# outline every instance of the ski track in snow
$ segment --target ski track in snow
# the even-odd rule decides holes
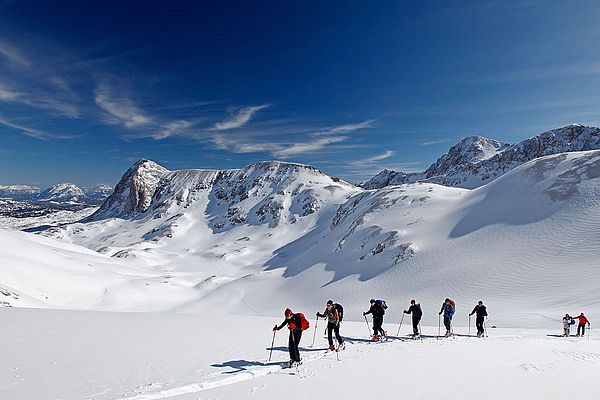
[[[251,380],[277,373],[283,373],[286,375],[293,375],[303,379],[309,375],[313,375],[316,373],[305,366],[327,357],[337,362],[337,358],[335,352],[331,352],[323,349],[318,356],[306,356],[307,351],[303,351],[302,361],[302,365],[297,368],[286,368],[287,362],[265,362],[266,365],[243,370],[238,372],[223,372],[212,374],[210,378],[205,381],[203,381],[153,392],[149,391],[131,396],[118,397],[113,400],[152,400],[169,398],[186,394],[198,393],[207,390]],[[340,362],[347,356],[354,358],[359,357],[361,352],[373,350],[374,349],[364,347],[384,346],[397,342],[420,342],[406,337],[394,337],[382,342],[371,342],[365,339],[348,338],[346,341],[346,349],[339,352]],[[439,338],[427,338],[426,340],[436,340]],[[311,349],[309,353],[315,351]]]

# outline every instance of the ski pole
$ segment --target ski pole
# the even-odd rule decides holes
[[[270,362],[271,360],[272,353],[274,344],[275,336],[277,331],[275,329],[273,332],[272,344],[271,347],[268,361]]]
[[[469,314],[469,322],[468,331],[468,335],[471,336],[471,314]]]
[[[483,326],[486,339],[488,337],[487,330],[487,323],[486,325],[487,316],[486,316],[483,322]]]
[[[365,321],[367,325],[369,333],[369,338],[371,335],[371,328],[369,326],[367,318],[365,314],[363,314],[363,315],[365,319]]]
[[[424,344],[423,342],[421,330],[420,326],[420,322],[419,320],[418,327],[419,337],[421,341],[422,344]]]
[[[313,333],[313,338],[311,346],[311,348],[314,347],[314,346],[316,335],[318,320],[318,317],[316,317],[315,326],[314,335]]]
[[[398,331],[396,336],[399,336],[401,326],[402,326],[404,316],[406,315],[403,313],[399,326]]]
[[[441,331],[441,314],[439,314],[438,317],[438,334],[437,338],[440,339]]]

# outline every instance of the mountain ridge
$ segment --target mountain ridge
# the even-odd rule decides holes
[[[543,132],[538,135],[511,145],[510,144],[479,136],[469,136],[463,139],[449,149],[447,153],[441,156],[429,167],[425,171],[416,173],[407,173],[385,169],[370,179],[357,185],[366,189],[377,189],[392,185],[398,185],[420,181],[435,183],[447,186],[461,187],[472,189],[483,185],[526,162],[539,157],[566,152],[594,150],[600,149],[600,128],[578,124],[573,124]]]

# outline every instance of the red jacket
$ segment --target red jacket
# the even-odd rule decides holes
[[[589,320],[584,316],[576,316],[578,317],[574,317],[574,319],[578,319],[579,321],[579,325],[582,325],[589,324]]]

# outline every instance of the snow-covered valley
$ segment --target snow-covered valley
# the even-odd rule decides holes
[[[0,375],[0,397],[12,399],[132,399],[271,398],[289,395],[290,382],[294,382],[294,398],[328,398],[330,381],[341,382],[337,395],[350,398],[355,392],[416,398],[524,398],[564,398],[576,385],[588,388],[580,397],[594,399],[600,391],[593,378],[600,370],[600,339],[594,329],[590,338],[560,338],[563,314],[585,312],[593,323],[600,314],[600,246],[600,150],[549,155],[529,161],[475,190],[421,182],[367,190],[330,177],[310,165],[263,161],[238,170],[168,170],[146,159],[130,167],[103,206],[80,221],[31,233],[0,229],[2,270],[0,293],[1,317],[5,326],[0,352],[5,358]],[[286,356],[287,332],[277,334],[273,362],[267,361],[272,329],[286,307],[305,313],[314,324],[314,315],[329,297],[345,305],[342,335],[348,339],[346,351],[326,355],[320,320],[315,348],[310,347],[314,325],[305,334],[301,344],[304,363],[297,371],[281,369]],[[386,327],[391,341],[371,344],[363,315],[371,297],[387,299]],[[408,339],[409,318],[405,318],[400,337],[394,336],[411,297],[423,305],[423,342]],[[456,299],[455,338],[438,339],[439,307],[445,297]],[[469,337],[468,313],[480,298],[488,305],[487,338]]]
[[[342,333],[347,339],[347,348],[339,353],[326,353],[321,320],[318,326],[315,345],[311,347],[314,329],[306,330],[301,342],[301,353],[305,362],[297,369],[282,369],[287,360],[287,334],[281,331],[276,335],[272,361],[268,361],[272,325],[281,321],[279,317],[263,317],[169,313],[116,313],[23,309],[0,309],[3,325],[0,349],[3,359],[0,375],[0,394],[3,399],[128,400],[174,399],[181,400],[254,398],[258,399],[289,398],[329,399],[333,395],[342,398],[358,398],[369,394],[394,398],[461,399],[560,399],[571,396],[575,387],[580,399],[596,399],[600,389],[600,384],[596,378],[600,372],[600,338],[594,331],[591,338],[564,338],[552,336],[561,332],[560,322],[554,323],[555,329],[489,329],[489,338],[469,337],[466,316],[457,317],[454,338],[437,339],[437,326],[422,326],[423,341],[409,339],[406,335],[410,330],[405,320],[399,337],[395,337],[398,320],[384,324],[393,334],[388,342],[370,343],[367,339],[367,328],[364,322],[343,322]]]

